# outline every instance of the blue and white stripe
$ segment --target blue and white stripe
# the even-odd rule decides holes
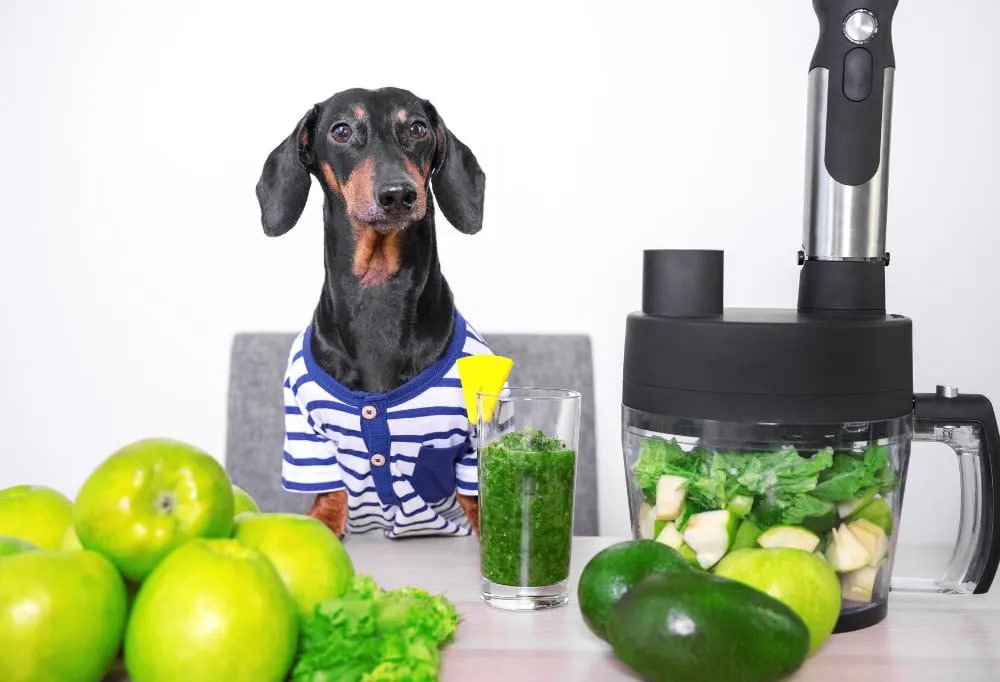
[[[361,533],[380,528],[387,537],[435,534],[468,535],[471,531],[454,494],[478,494],[475,431],[469,424],[456,363],[459,357],[491,353],[483,338],[456,314],[455,335],[444,356],[424,373],[384,395],[351,392],[316,365],[309,348],[310,330],[306,329],[292,344],[284,388],[286,438],[281,471],[284,490],[311,493],[347,490],[349,502],[348,531]],[[372,464],[376,454],[385,457],[385,465]],[[373,447],[384,448],[388,452],[373,452]]]

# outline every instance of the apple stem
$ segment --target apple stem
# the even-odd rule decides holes
[[[169,513],[173,510],[174,502],[173,498],[169,494],[161,493],[158,497],[156,505],[159,510],[163,513]]]

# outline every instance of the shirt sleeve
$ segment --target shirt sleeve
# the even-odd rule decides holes
[[[315,429],[291,387],[290,380],[286,378],[284,389],[285,435],[281,474],[282,488],[287,491],[296,492],[322,493],[343,489],[344,485],[336,456],[337,452],[336,444]]]
[[[465,444],[466,448],[465,454],[456,462],[456,489],[459,494],[474,496],[478,496],[477,442],[476,427],[472,427]]]

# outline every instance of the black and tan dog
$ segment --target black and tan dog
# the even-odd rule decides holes
[[[320,299],[303,343],[307,356],[327,375],[356,396],[388,394],[423,375],[446,355],[459,324],[451,291],[438,264],[432,191],[446,219],[462,233],[475,234],[482,226],[485,177],[470,149],[449,131],[433,106],[404,89],[388,88],[376,90],[348,89],[313,107],[268,158],[256,189],[266,235],[283,235],[295,225],[307,201],[312,175],[317,178],[324,194],[325,278]],[[320,480],[311,490],[305,483],[298,489],[319,491],[309,513],[343,536],[354,495],[349,485],[324,490]],[[286,414],[298,409],[312,429],[304,438],[324,437],[330,433],[317,427],[317,415],[286,401]],[[478,528],[476,497],[458,493],[457,502],[473,527]],[[344,447],[335,445],[328,458],[306,458],[332,464]],[[358,422],[371,451],[370,423]],[[370,476],[383,455],[367,451],[372,462]],[[388,493],[375,482],[383,508]]]

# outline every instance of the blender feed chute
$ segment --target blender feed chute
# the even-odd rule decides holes
[[[959,537],[946,575],[924,583],[921,588],[947,592],[986,591],[997,568],[1000,471],[996,422],[990,402],[983,396],[913,395],[912,324],[907,317],[885,313],[885,236],[889,138],[894,60],[889,27],[898,0],[814,0],[821,35],[810,70],[805,225],[797,309],[724,309],[722,251],[646,250],[643,263],[643,310],[627,318],[623,384],[623,444],[634,535],[672,542],[707,569],[736,546],[756,546],[755,532],[792,525],[803,548],[821,552],[840,574],[844,598],[838,632],[866,627],[885,617],[911,440],[933,440],[950,445],[958,453],[963,485]],[[729,540],[724,548],[685,531],[689,519],[700,513],[731,521],[716,536]]]

